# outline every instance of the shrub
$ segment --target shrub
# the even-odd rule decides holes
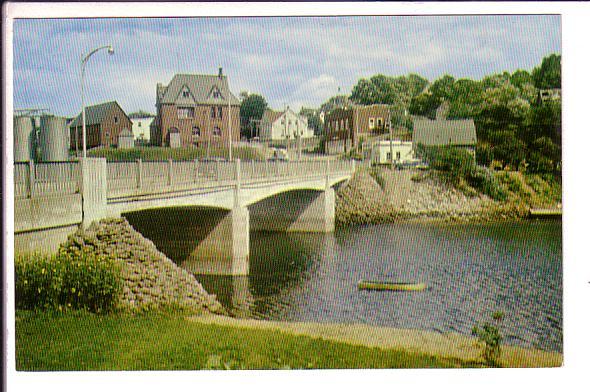
[[[490,169],[478,166],[469,174],[468,181],[473,187],[495,200],[505,201],[507,197],[507,194],[505,190],[501,185],[498,180]]]
[[[18,256],[15,261],[15,288],[16,308],[21,309],[54,309],[58,310],[77,309],[83,309],[98,313],[107,312],[115,307],[122,288],[122,282],[118,263],[104,258],[89,256],[72,256],[65,254],[49,257],[37,255]]]
[[[474,326],[472,330],[472,334],[478,337],[478,342],[484,345],[482,355],[484,360],[487,365],[497,367],[501,365],[500,361],[501,351],[501,345],[503,337],[500,331],[500,324],[504,316],[502,312],[494,312],[492,316],[493,321],[490,323],[486,322],[482,327]]]

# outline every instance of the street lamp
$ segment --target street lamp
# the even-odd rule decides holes
[[[92,55],[99,51],[106,48],[110,56],[115,53],[112,45],[106,45],[101,47],[100,47],[93,50],[83,57],[81,61],[81,86],[82,108],[82,122],[83,154],[83,158],[86,158],[86,129],[85,112],[84,89],[84,80],[85,70],[86,64]]]

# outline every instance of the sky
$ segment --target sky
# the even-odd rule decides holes
[[[297,110],[302,106],[317,107],[331,96],[349,93],[358,80],[380,73],[393,76],[417,73],[432,81],[445,74],[460,78],[480,79],[486,75],[519,69],[533,70],[550,53],[561,53],[561,19],[559,15],[507,15],[502,16],[397,16],[190,18],[22,19],[15,19],[13,27],[13,46],[14,108],[45,108],[55,115],[73,116],[79,113],[81,105],[80,82],[80,63],[82,56],[97,47],[111,43],[116,53],[109,55],[105,49],[94,54],[86,66],[85,88],[87,104],[116,100],[127,113],[139,110],[155,113],[156,83],[168,84],[175,73],[215,74],[221,66],[235,95],[244,90],[263,95],[271,108],[280,109],[287,105]]]

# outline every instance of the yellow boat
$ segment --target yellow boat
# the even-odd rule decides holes
[[[421,282],[384,282],[372,281],[360,280],[358,283],[358,290],[378,290],[401,291],[422,291],[427,288],[426,284]]]

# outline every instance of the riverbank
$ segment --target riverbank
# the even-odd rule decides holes
[[[217,315],[204,315],[189,317],[192,321],[203,324],[225,326],[250,329],[261,331],[279,331],[298,336],[304,336],[372,348],[399,350],[409,353],[426,355],[451,361],[459,361],[465,364],[481,365],[481,348],[478,344],[476,339],[464,335],[453,333],[439,333],[420,330],[404,329],[357,324],[271,321],[247,319],[241,319]],[[561,366],[564,357],[560,353],[510,346],[502,346],[502,353],[500,361],[504,367],[554,367]]]
[[[208,312],[224,312],[223,308],[213,295],[209,294],[195,278],[192,274],[178,266],[164,254],[158,250],[152,242],[133,229],[125,218],[118,219],[106,219],[94,223],[85,230],[80,230],[69,238],[60,248],[60,252],[68,253],[75,256],[81,254],[99,256],[117,260],[121,263],[122,295],[118,302],[118,309],[126,311],[142,311],[154,309],[177,308],[197,313]]]
[[[20,312],[16,313],[16,367],[18,371],[111,370],[219,370],[242,369],[276,369],[445,368],[484,367],[473,340],[459,335],[445,335],[416,331],[357,325],[273,322],[254,320],[242,320],[219,316],[189,316],[171,313],[115,314],[99,316],[88,312],[73,312],[62,314],[47,312]],[[506,367],[553,367],[561,365],[563,355],[503,346],[502,365]]]
[[[526,175],[516,172],[500,172],[495,175],[506,196],[504,201],[494,200],[466,185],[460,190],[442,180],[433,171],[409,170],[392,170],[383,167],[373,169],[365,168],[359,169],[348,183],[338,190],[336,197],[336,224],[341,225],[386,223],[404,220],[434,220],[476,222],[523,219],[527,217],[531,208],[550,208],[561,204],[561,187],[556,183],[547,181],[538,175]]]

